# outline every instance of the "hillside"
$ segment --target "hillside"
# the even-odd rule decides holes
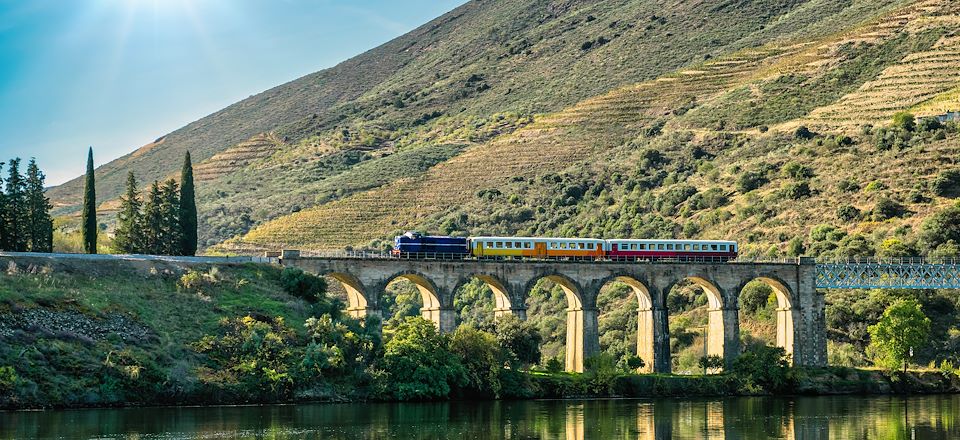
[[[457,156],[466,148],[497,143],[538,115],[575,125],[578,119],[563,121],[564,109],[606,104],[594,97],[622,87],[677,75],[684,68],[708,60],[749,58],[773,48],[779,50],[833,35],[892,10],[904,2],[875,0],[844,2],[812,1],[775,2],[771,1],[710,3],[680,0],[667,5],[647,0],[564,1],[527,0],[510,2],[472,1],[410,33],[333,68],[307,76],[249,98],[165,136],[127,156],[98,168],[98,193],[106,204],[120,193],[126,172],[133,169],[143,182],[176,174],[184,150],[190,150],[207,180],[199,187],[202,243],[211,246],[269,220],[422,174],[427,168]],[[679,99],[689,95],[716,93],[750,77],[755,72],[729,79],[724,73],[700,78],[709,90],[670,90]],[[79,179],[49,191],[61,215],[75,212],[80,195]],[[601,125],[615,121],[634,121],[638,113],[652,118],[669,108],[686,105],[668,100],[654,106],[621,108],[624,114],[598,121]],[[529,131],[542,130],[545,125],[536,123]],[[719,90],[706,82],[721,81]],[[269,145],[257,142],[269,137]]]
[[[468,147],[460,154],[419,174],[276,219],[216,248],[221,251],[244,252],[285,247],[320,250],[362,246],[382,248],[391,235],[406,229],[469,234],[544,234],[641,237],[668,236],[742,239],[747,254],[785,254],[790,240],[799,237],[803,248],[871,256],[885,240],[916,241],[915,231],[925,217],[952,203],[950,194],[936,191],[930,184],[953,165],[959,143],[954,125],[905,133],[896,141],[888,127],[895,112],[908,110],[923,118],[959,106],[959,76],[948,74],[960,67],[958,37],[960,8],[952,2],[935,0],[913,3],[824,37],[783,39],[737,51],[592,98],[555,112],[537,116],[533,123]],[[828,244],[808,232],[824,222],[844,231]]]

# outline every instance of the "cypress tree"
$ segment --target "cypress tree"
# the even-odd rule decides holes
[[[17,252],[24,252],[28,250],[29,244],[29,219],[26,192],[26,183],[19,171],[20,159],[16,158],[10,160],[6,185],[6,214],[4,220],[7,224],[9,250]]]
[[[52,205],[45,194],[44,187],[45,176],[38,167],[35,159],[31,159],[28,165],[26,183],[26,195],[30,248],[31,252],[44,252],[48,253],[53,251],[53,222],[50,212]]]
[[[180,215],[180,208],[179,187],[177,183],[174,179],[169,179],[160,187],[161,195],[161,199],[160,210],[162,218],[160,241],[162,255],[180,255],[181,251],[182,229],[179,221]]]
[[[160,254],[162,251],[161,244],[163,224],[164,219],[161,208],[162,200],[162,195],[158,180],[154,181],[151,186],[146,198],[143,211],[143,243],[142,252],[148,254]]]
[[[122,253],[144,253],[144,223],[141,210],[143,205],[133,171],[128,173],[125,195],[121,199],[121,205],[118,214],[117,226],[113,243],[116,251]]]
[[[191,157],[189,151],[186,152],[181,175],[181,185],[179,205],[179,223],[181,231],[181,238],[180,255],[196,255],[198,238],[198,229],[197,211]]]
[[[93,157],[92,147],[90,147],[88,154],[87,166],[84,189],[84,195],[81,224],[83,245],[86,253],[93,254],[97,254],[97,239],[98,227],[96,215],[96,199]]]

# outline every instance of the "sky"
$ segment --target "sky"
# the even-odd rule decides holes
[[[395,38],[460,5],[466,0],[0,0],[0,160],[35,157],[50,185],[56,185],[84,173],[86,148],[92,145],[97,166],[121,156],[172,131],[239,100],[307,74],[324,69]]]

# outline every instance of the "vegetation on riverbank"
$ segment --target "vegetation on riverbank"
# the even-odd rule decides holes
[[[385,321],[383,335],[343,314],[343,303],[325,293],[325,281],[296,270],[267,266],[187,267],[155,262],[101,263],[64,262],[39,258],[0,261],[6,269],[0,276],[0,408],[22,408],[363,400],[502,399],[544,397],[716,395],[779,393],[831,393],[960,392],[960,378],[954,366],[943,363],[941,371],[896,373],[840,367],[823,369],[790,369],[781,349],[753,344],[728,373],[713,375],[634,375],[639,359],[621,359],[607,352],[588,360],[585,374],[563,373],[556,357],[541,357],[540,331],[534,325],[511,318],[477,326],[466,324],[450,335],[440,334],[429,320],[399,315]]]

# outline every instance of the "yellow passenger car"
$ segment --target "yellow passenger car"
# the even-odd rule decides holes
[[[505,237],[472,237],[470,243],[472,254],[477,257],[517,257],[540,258],[601,258],[604,254],[604,241],[597,239],[571,238]]]

